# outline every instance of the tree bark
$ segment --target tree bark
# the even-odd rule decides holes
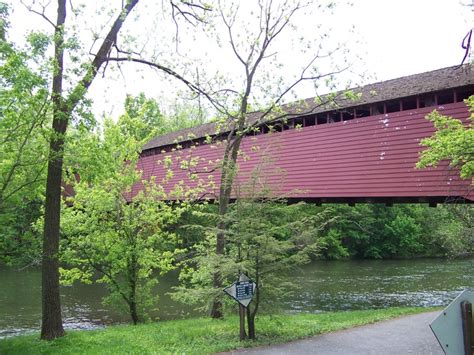
[[[55,51],[55,63],[52,88],[53,114],[53,135],[51,139],[48,166],[46,190],[43,244],[42,265],[42,318],[41,339],[50,340],[65,335],[62,323],[59,286],[59,263],[58,256],[59,250],[61,187],[63,158],[64,135],[66,131],[68,120],[62,100],[64,41],[64,25],[66,17],[66,0],[58,0],[58,13],[54,39]]]
[[[236,163],[242,137],[238,136],[231,140],[229,140],[224,154],[224,159],[221,176],[221,180],[219,196],[219,214],[220,220],[218,223],[218,231],[216,237],[216,255],[223,255],[225,250],[225,235],[227,227],[225,223],[224,218],[227,212],[231,197],[233,183],[235,175]],[[221,300],[217,298],[214,299],[211,311],[211,317],[216,319],[223,317]],[[218,269],[213,276],[213,287],[217,289],[222,289],[222,279],[220,271]]]
[[[129,309],[133,324],[136,325],[137,325],[139,321],[137,309],[137,305],[135,300],[131,300],[129,304]]]
[[[66,0],[58,0],[58,14],[55,28],[54,43],[55,50],[54,59],[52,94],[53,109],[52,136],[50,144],[46,189],[42,261],[42,316],[41,339],[52,340],[65,334],[62,323],[59,287],[59,258],[61,189],[64,146],[64,140],[71,114],[86,92],[95,77],[100,66],[104,63],[118,33],[127,17],[139,0],[132,0],[127,2],[120,15],[119,14],[94,58],[89,69],[82,80],[76,86],[68,98],[64,100],[62,87],[63,83],[64,57],[64,28],[66,17]]]
[[[136,254],[132,254],[128,262],[128,272],[130,292],[130,301],[129,303],[130,313],[134,326],[139,322],[139,320],[137,309],[137,282],[138,278],[137,271],[138,260],[137,259]],[[137,252],[135,247],[136,245],[134,235],[132,241],[134,248],[134,253]]]

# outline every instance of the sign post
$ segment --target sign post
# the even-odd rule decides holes
[[[474,302],[474,291],[470,290],[465,290],[454,300],[431,322],[430,326],[445,354],[450,355],[474,355],[474,320],[472,316],[472,305]]]
[[[240,340],[244,340],[246,338],[245,327],[245,313],[246,309],[251,301],[256,290],[256,284],[251,280],[244,274],[240,274],[238,280],[231,285],[225,288],[223,291],[232,298],[239,303],[240,332]]]

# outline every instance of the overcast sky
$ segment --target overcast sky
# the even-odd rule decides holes
[[[362,58],[356,61],[353,70],[367,73],[372,76],[372,81],[385,80],[459,64],[464,56],[464,51],[461,47],[461,42],[468,31],[474,26],[474,11],[465,5],[472,0],[464,0],[464,4],[458,0],[353,0],[353,6],[349,7],[342,6],[336,9],[330,20],[334,29],[330,34],[335,41],[349,41],[349,47]],[[123,100],[126,94],[137,94],[143,90],[148,96],[170,103],[173,99],[169,89],[174,83],[164,80],[149,70],[136,75],[133,69],[128,68],[125,77],[118,76],[113,80],[107,77],[96,79],[90,91],[90,97],[94,98],[94,109],[95,113],[104,112],[116,114],[123,106]],[[18,5],[19,0],[11,0],[16,8],[12,16],[13,35],[20,36],[26,31],[37,26],[42,20],[27,12]],[[310,91],[304,88],[297,95],[303,98],[313,95]],[[355,26],[356,36],[346,34],[350,24]],[[144,1],[138,4],[135,12],[143,11]],[[154,31],[151,27],[144,27],[143,31]],[[312,21],[310,15],[305,21]],[[52,5],[53,14],[53,18],[55,9]]]
[[[463,6],[459,0],[406,0],[388,1],[354,0],[354,7],[355,12],[353,18],[360,33],[367,43],[368,54],[366,60],[368,67],[376,73],[379,79],[384,80],[459,64],[464,54],[461,44],[463,38],[469,30],[473,27],[474,13],[469,7]]]

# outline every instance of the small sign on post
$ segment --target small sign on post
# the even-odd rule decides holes
[[[472,308],[470,307],[474,302],[474,291],[470,290],[465,290],[454,300],[431,322],[430,326],[445,354],[450,355],[470,355],[474,354],[474,336],[473,331],[474,327],[472,315]]]
[[[239,274],[239,280],[224,289],[224,292],[245,307],[248,307],[248,305],[251,301],[255,292],[256,284],[251,280],[244,274]]]

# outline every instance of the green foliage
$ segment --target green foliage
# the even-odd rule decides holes
[[[181,213],[180,208],[172,207],[159,200],[159,193],[152,187],[138,194],[129,204],[120,189],[122,185],[117,186],[110,182],[106,182],[100,186],[89,187],[78,184],[73,206],[64,209],[63,214],[62,230],[66,239],[62,253],[63,260],[72,268],[62,271],[63,283],[71,283],[75,281],[105,283],[111,293],[106,300],[110,303],[125,302],[129,312],[134,312],[133,307],[137,307],[137,319],[131,313],[133,322],[142,320],[146,309],[156,305],[157,301],[153,295],[152,288],[157,282],[156,273],[164,274],[175,267],[173,263],[180,250],[176,248],[177,242],[176,235],[167,231],[167,225],[176,221]],[[95,278],[96,272],[100,273],[100,279]]]
[[[2,1],[1,3],[0,1],[0,38],[1,42],[6,40],[6,35],[8,27],[9,29],[8,10],[8,5]]]
[[[310,261],[312,257],[320,254],[323,249],[330,254],[337,244],[321,237],[327,226],[333,221],[331,208],[315,214],[303,213],[306,204],[288,205],[281,201],[253,199],[240,199],[232,205],[224,218],[227,226],[225,254],[221,255],[215,253],[215,236],[217,232],[216,226],[220,218],[215,210],[205,209],[193,212],[199,219],[207,221],[205,225],[189,226],[189,230],[201,232],[206,238],[195,245],[192,259],[184,263],[180,278],[182,285],[175,290],[174,298],[190,304],[197,304],[202,309],[208,309],[210,301],[216,297],[220,299],[224,297],[222,290],[212,288],[213,273],[218,269],[224,284],[230,284],[236,280],[239,272],[245,273],[257,283],[258,291],[252,305],[266,309],[275,308],[273,300],[282,292],[287,293],[293,289],[297,289],[297,285],[293,285],[288,281],[282,281],[286,272]],[[234,306],[233,302],[227,303]]]
[[[171,132],[193,127],[198,126],[205,123],[208,112],[199,107],[196,107],[191,105],[179,104],[175,104],[165,116],[166,118],[166,125],[165,129],[163,133]]]
[[[192,106],[180,105],[176,104],[170,111],[165,114],[161,112],[158,102],[154,99],[146,97],[144,93],[140,93],[137,97],[127,95],[125,102],[125,112],[121,117],[123,134],[133,135],[141,139],[150,138],[187,128],[193,127],[204,123],[204,113]]]
[[[158,103],[153,99],[147,99],[144,93],[141,93],[135,97],[127,95],[124,106],[125,106],[125,112],[120,118],[122,133],[129,136],[134,136],[141,140],[145,140],[148,137],[164,134],[166,129],[165,119],[160,110]]]
[[[420,244],[421,230],[421,226],[417,224],[414,218],[409,216],[399,214],[395,218],[385,225],[385,232],[390,240],[396,242],[392,244],[395,247],[390,252],[403,256],[417,255],[421,251],[422,245]]]
[[[331,260],[335,260],[347,257],[350,255],[348,250],[342,243],[342,234],[336,229],[330,229],[327,233],[320,238],[320,244],[319,248],[320,250],[320,254],[324,259]]]
[[[421,217],[423,218],[424,242],[425,247],[431,244],[432,248],[427,251],[439,249],[439,253],[451,257],[467,256],[474,254],[474,209],[469,205],[453,204],[439,207],[434,211],[425,211]]]
[[[134,185],[141,182],[141,173],[135,169],[141,147],[149,137],[143,136],[143,132],[134,130],[134,121],[127,117],[122,116],[116,124],[106,119],[103,137],[86,133],[85,146],[91,150],[82,150],[83,158],[76,167],[81,180],[74,185],[75,194],[62,209],[62,229],[63,237],[62,259],[69,267],[61,271],[64,284],[76,281],[105,283],[110,293],[104,301],[116,305],[125,304],[134,322],[143,321],[147,308],[156,307],[157,301],[151,290],[157,281],[157,273],[162,274],[175,268],[174,260],[181,250],[177,248],[178,242],[176,234],[168,230],[169,225],[176,222],[186,207],[183,203],[172,205],[162,202],[166,197],[162,189],[152,181],[142,183],[143,189],[134,196],[131,192]],[[101,163],[96,165],[90,165],[90,159]],[[90,142],[101,143],[96,146]]]
[[[472,242],[473,212],[471,207],[450,205],[433,208],[423,205],[397,205],[390,207],[379,204],[359,204],[353,207],[341,205],[335,205],[336,213],[339,217],[336,222],[332,225],[330,233],[335,230],[340,236],[341,244],[350,256],[357,258],[372,258],[377,259],[386,258],[429,256],[439,256],[443,255],[456,256],[469,254],[474,251]]]
[[[21,336],[0,340],[0,352],[7,354],[31,353],[38,354],[87,354],[119,353],[138,354],[185,354],[189,353],[210,354],[227,351],[239,348],[283,343],[302,338],[376,322],[406,315],[424,312],[432,309],[420,308],[390,308],[386,309],[329,313],[309,314],[304,313],[289,315],[284,314],[259,316],[256,321],[260,333],[255,341],[240,342],[238,338],[238,319],[234,316],[219,320],[212,320],[208,318],[201,318],[169,321],[135,326],[114,326],[99,330],[79,331],[70,331],[65,337],[48,342],[38,340],[37,335]]]
[[[44,67],[39,64],[42,54],[48,45],[47,41],[32,41],[24,48],[18,48],[4,38],[0,43],[0,261],[25,263],[34,261],[39,253],[38,243],[33,241],[35,233],[30,224],[39,216],[44,190],[44,186],[48,131],[46,127],[50,120],[47,74]],[[0,3],[0,35],[4,37],[8,24],[6,4]]]
[[[26,199],[18,205],[9,213],[4,213],[0,215],[0,261],[8,265],[26,266],[33,265],[40,265],[41,238],[39,230],[35,227],[35,223],[41,215],[42,211],[42,200],[38,200]]]
[[[473,177],[474,171],[474,132],[472,129],[472,121],[474,118],[474,95],[465,101],[471,111],[468,124],[463,124],[460,120],[445,116],[436,111],[434,111],[427,116],[428,120],[432,121],[436,129],[434,136],[422,140],[421,144],[428,148],[422,152],[420,160],[416,167],[420,168],[424,168],[428,166],[437,166],[440,161],[445,160],[449,160],[451,166],[459,168],[461,177],[465,179],[469,179]]]

